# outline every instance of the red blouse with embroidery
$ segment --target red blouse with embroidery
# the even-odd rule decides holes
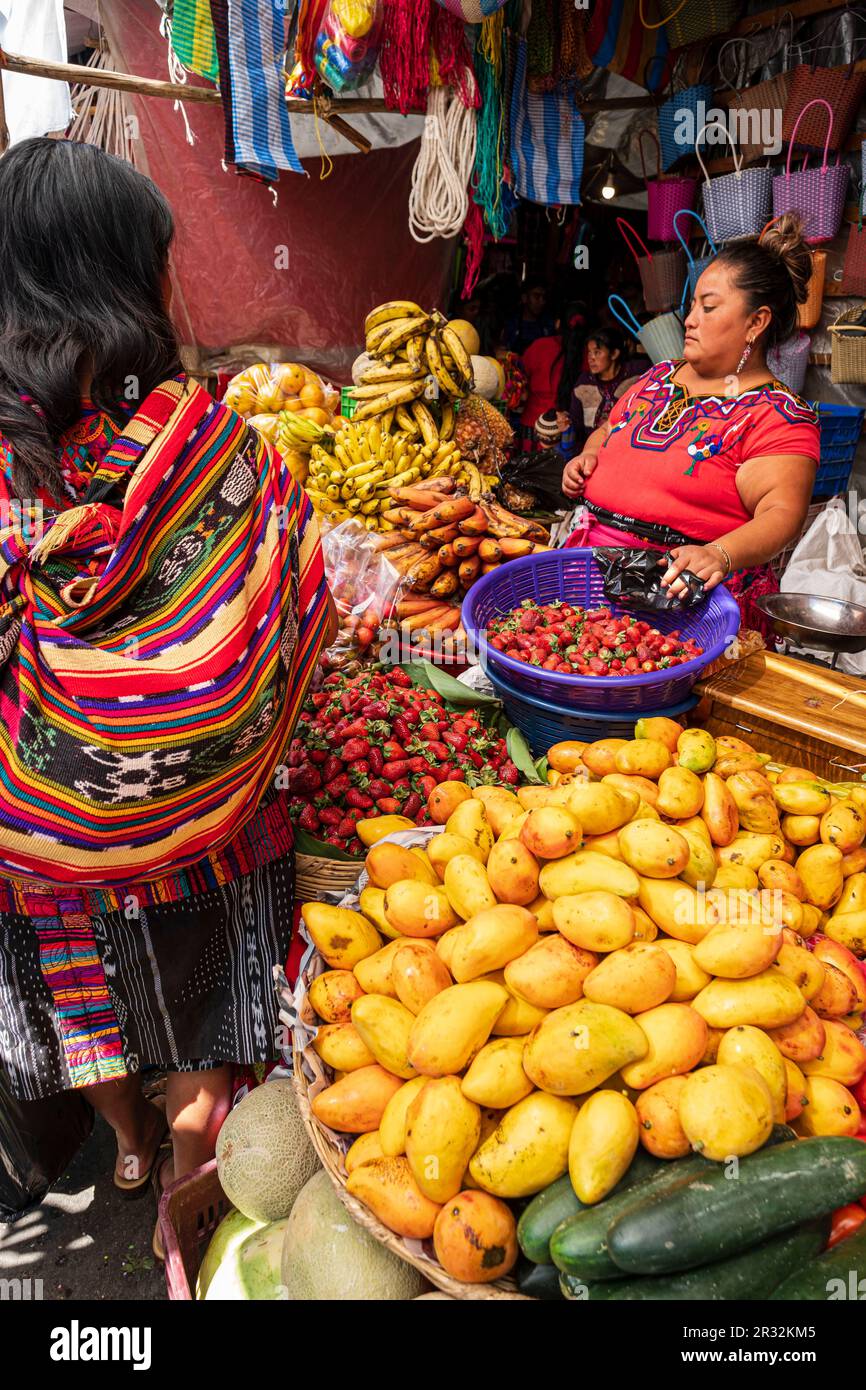
[[[743,462],[765,456],[798,455],[820,461],[820,439],[815,410],[777,380],[735,396],[691,396],[673,380],[683,361],[664,361],[653,366],[615,404],[609,418],[611,433],[598,455],[598,463],[586,484],[586,500],[608,510],[644,521],[659,522],[693,539],[710,541],[752,520],[737,491],[736,473]]]

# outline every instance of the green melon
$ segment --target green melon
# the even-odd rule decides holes
[[[220,1182],[230,1202],[249,1219],[262,1223],[278,1221],[289,1215],[296,1196],[319,1165],[298,1110],[293,1085],[289,1080],[276,1079],[255,1088],[229,1113],[217,1138],[216,1153]]]
[[[289,1300],[313,1301],[412,1300],[421,1292],[425,1281],[416,1269],[390,1252],[354,1221],[338,1197],[327,1174],[320,1170],[306,1185],[298,1196],[286,1226],[282,1263],[282,1280]]]
[[[220,1223],[210,1241],[199,1271],[196,1288],[197,1300],[235,1298],[235,1293],[224,1291],[234,1287],[236,1279],[236,1256],[241,1246],[248,1236],[259,1229],[261,1223],[252,1220],[234,1208]]]
[[[289,1218],[284,1218],[259,1229],[247,1237],[240,1248],[238,1260],[238,1276],[243,1298],[249,1301],[286,1301],[287,1294],[282,1282],[282,1252],[286,1230]]]

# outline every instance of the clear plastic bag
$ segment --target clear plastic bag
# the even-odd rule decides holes
[[[338,669],[347,670],[354,662],[373,660],[381,642],[383,625],[391,614],[402,580],[398,571],[376,547],[377,537],[356,520],[350,518],[324,531],[322,544],[326,577],[340,617],[340,628],[335,642],[323,656],[321,666],[324,675]]]
[[[370,75],[378,60],[383,24],[384,8],[379,0],[330,0],[315,43],[314,56],[317,71],[322,80],[336,93],[354,90]]]

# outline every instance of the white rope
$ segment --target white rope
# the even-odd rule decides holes
[[[169,80],[176,84],[187,85],[188,75],[172,46],[172,32],[171,21],[167,13],[163,13],[158,32],[167,40],[167,63]],[[184,103],[176,99],[173,104],[174,111],[180,113],[184,124],[187,143],[192,147],[197,141],[189,122]]]
[[[427,242],[437,237],[453,237],[460,231],[468,211],[468,185],[475,158],[476,146],[476,110],[465,106],[458,95],[444,85],[430,88],[420,151],[413,170],[409,206],[409,226],[411,234],[417,242]]]

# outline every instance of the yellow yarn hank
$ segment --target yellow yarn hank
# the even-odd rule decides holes
[[[482,55],[492,67],[497,80],[501,78],[502,68],[502,44],[504,28],[504,9],[500,9],[494,14],[486,17],[482,22],[478,46]]]
[[[313,102],[315,129],[322,159],[319,176],[320,181],[324,181],[333,173],[334,165],[333,159],[326,151],[324,145],[320,128],[319,103],[318,93],[314,91]]]

